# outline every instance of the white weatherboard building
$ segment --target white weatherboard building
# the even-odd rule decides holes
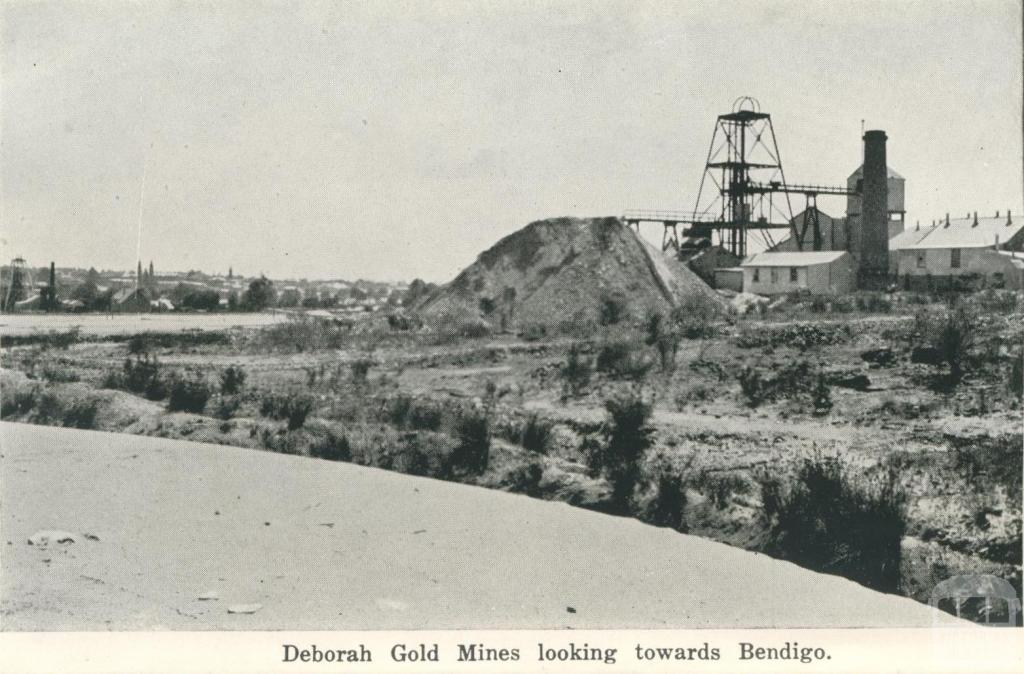
[[[947,284],[959,277],[973,276],[984,280],[986,284],[1018,289],[1024,289],[1024,220],[1014,221],[1011,216],[980,218],[975,215],[971,217],[943,221],[935,225],[905,232],[898,246],[891,246],[891,256],[896,258],[897,272],[907,287],[916,287],[924,283]]]
[[[856,286],[856,262],[847,251],[814,251],[810,252],[763,252],[749,257],[739,265],[743,271],[743,291],[763,295],[787,294],[802,291],[818,294],[837,294],[852,292]]]

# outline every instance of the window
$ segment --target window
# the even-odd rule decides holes
[[[917,268],[926,268],[926,261],[925,252],[919,251],[916,255],[916,264]]]
[[[753,271],[753,281],[755,282],[759,282],[760,280],[760,272],[759,274],[760,269],[758,268],[754,268]]]
[[[790,267],[790,274],[789,278],[790,282],[795,283],[798,281],[798,269],[795,267]]]
[[[951,259],[950,264],[951,268],[961,268],[961,249],[951,249]]]
[[[779,282],[778,272],[778,268],[771,268],[770,272],[771,282],[774,284]]]

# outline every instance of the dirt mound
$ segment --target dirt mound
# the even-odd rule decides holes
[[[537,324],[548,326],[597,323],[609,303],[618,304],[629,316],[640,317],[649,309],[666,312],[688,297],[699,296],[721,305],[718,295],[683,264],[654,248],[614,217],[598,218],[561,218],[537,221],[506,237],[482,254],[452,281],[430,294],[415,309],[428,318],[467,321],[485,320],[493,327],[513,328]]]

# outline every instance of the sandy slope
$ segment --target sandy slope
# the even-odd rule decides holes
[[[876,593],[852,583],[713,542],[575,508],[492,491],[343,464],[241,449],[141,437],[0,423],[2,446],[2,531],[0,564],[3,629],[275,629],[561,627],[907,626],[932,624],[933,611],[910,600]],[[60,529],[100,537],[44,548],[27,544],[28,538],[40,529]],[[230,604],[262,604],[254,615],[228,614]],[[217,592],[218,601],[199,601],[206,592]]]

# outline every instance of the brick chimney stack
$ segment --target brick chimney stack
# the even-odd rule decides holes
[[[864,148],[862,208],[859,244],[859,269],[863,276],[884,276],[888,271],[889,258],[888,239],[888,179],[886,149],[887,136],[883,130],[869,130],[863,136]]]

